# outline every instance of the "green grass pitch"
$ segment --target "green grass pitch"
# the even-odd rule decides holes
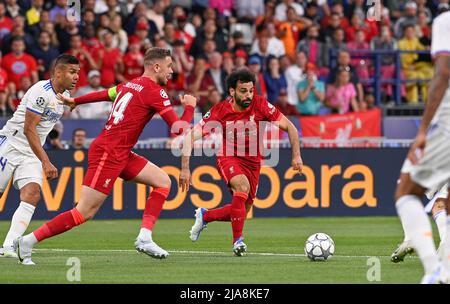
[[[322,218],[255,218],[247,221],[244,232],[249,254],[244,257],[233,257],[231,249],[231,228],[229,223],[218,222],[209,224],[196,243],[190,241],[188,232],[194,219],[162,219],[156,224],[153,235],[156,242],[171,253],[169,258],[164,260],[153,259],[134,250],[134,240],[139,229],[140,220],[94,220],[57,237],[45,241],[37,247],[32,257],[37,266],[31,267],[19,265],[15,259],[0,259],[0,283],[74,283],[67,280],[67,274],[73,265],[66,265],[69,258],[74,257],[79,258],[81,265],[81,283],[129,283],[202,284],[217,283],[221,284],[240,283],[417,283],[421,280],[422,267],[417,256],[407,257],[403,263],[393,264],[389,257],[396,245],[402,238],[402,230],[398,217],[326,217]],[[325,232],[335,240],[336,252],[331,260],[324,262],[310,262],[302,250],[308,236],[316,232]],[[367,274],[373,265],[367,262],[370,257],[378,257],[381,263],[380,274],[381,281],[368,281]],[[3,239],[9,227],[9,222],[3,221],[0,224],[0,235]],[[34,221],[30,227],[34,229],[40,225],[42,221]]]

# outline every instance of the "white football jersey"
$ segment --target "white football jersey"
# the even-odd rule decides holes
[[[449,37],[450,31],[450,12],[446,12],[441,14],[434,20],[432,28],[432,36],[431,55],[435,57],[443,55],[444,56],[450,56],[450,41]],[[437,123],[442,125],[446,127],[446,129],[450,131],[450,82],[449,86],[438,109],[437,110],[434,118],[432,123]]]
[[[57,122],[62,116],[66,108],[67,107],[58,103],[54,89],[50,80],[44,80],[36,83],[27,91],[23,97],[12,118],[8,120],[6,124],[0,132],[1,135],[7,136],[11,145],[20,152],[27,154],[34,154],[23,131],[26,111],[30,111],[42,116],[41,120],[37,126],[37,131],[42,145],[44,144],[47,136]],[[70,92],[66,91],[62,94],[64,95],[70,97]]]

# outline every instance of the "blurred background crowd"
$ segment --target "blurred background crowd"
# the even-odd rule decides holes
[[[143,53],[150,45],[172,49],[174,64],[174,74],[166,89],[176,105],[179,94],[188,93],[198,96],[198,111],[204,113],[227,96],[225,80],[230,71],[246,66],[257,75],[256,92],[265,97],[287,115],[320,115],[361,111],[392,102],[395,91],[392,84],[383,84],[381,101],[375,100],[373,86],[369,80],[375,77],[390,79],[400,76],[404,80],[400,89],[403,104],[417,104],[427,99],[427,82],[433,74],[432,63],[429,54],[432,21],[439,13],[449,9],[449,0],[388,0],[384,1],[344,0],[339,1],[315,0],[91,0],[81,1],[79,21],[68,21],[66,0],[0,0],[0,116],[11,116],[27,89],[40,79],[48,79],[52,61],[62,52],[77,56],[81,63],[80,79],[73,95],[77,96],[106,88],[141,75],[143,71]],[[105,102],[80,107],[67,115],[73,118],[104,119],[108,114],[111,105]],[[400,73],[396,69],[395,56],[383,55],[378,73],[370,56],[358,56],[370,50],[401,50],[422,52],[402,53]],[[379,3],[379,12],[370,3]]]

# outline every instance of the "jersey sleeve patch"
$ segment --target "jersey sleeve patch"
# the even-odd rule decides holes
[[[33,112],[38,114],[42,114],[44,111],[47,103],[44,97],[40,96],[37,97],[33,99],[35,100],[31,100],[30,101],[31,97],[27,103],[27,109]]]
[[[164,106],[170,106],[171,104],[170,100],[165,100],[163,103]]]
[[[161,89],[160,92],[160,96],[164,99],[168,99],[169,98],[167,93],[166,93],[164,89]]]

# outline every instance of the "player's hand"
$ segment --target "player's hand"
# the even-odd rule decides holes
[[[60,103],[61,104],[68,106],[72,109],[71,110],[75,108],[76,106],[76,102],[75,104],[74,98],[68,97],[63,95],[59,93],[57,95],[57,99]]]
[[[179,186],[182,190],[182,192],[186,191],[186,193],[189,189],[191,182],[191,177],[190,170],[188,169],[182,169],[180,174],[179,181]]]
[[[302,174],[303,164],[303,162],[301,156],[299,156],[292,159],[292,163],[291,164],[293,169],[299,172],[299,174]]]
[[[417,164],[420,159],[423,155],[426,143],[426,134],[423,132],[419,132],[409,150],[408,154],[408,158],[411,162],[413,165]]]
[[[197,98],[191,95],[187,94],[183,95],[180,95],[180,100],[181,104],[185,107],[189,105],[190,106],[195,107],[196,105]]]
[[[43,170],[47,179],[51,180],[57,178],[58,176],[58,172],[57,168],[53,166],[53,165],[50,161],[46,161],[42,163]]]

